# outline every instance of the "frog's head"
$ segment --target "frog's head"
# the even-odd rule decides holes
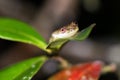
[[[58,39],[62,39],[71,37],[76,34],[78,30],[79,30],[78,25],[73,22],[72,23],[59,29],[52,33],[52,35],[51,40],[54,41]]]

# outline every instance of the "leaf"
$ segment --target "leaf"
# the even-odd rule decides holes
[[[49,45],[48,43],[47,49],[50,49],[54,51],[52,52],[58,51],[65,43],[69,41],[69,39],[61,39],[57,40],[53,42],[52,41]]]
[[[57,73],[48,79],[49,80],[98,80],[99,77],[101,72],[102,66],[102,62],[100,61],[97,61],[93,62],[87,63],[71,66],[73,67],[67,68]]]
[[[86,39],[89,35],[91,32],[93,28],[96,24],[94,23],[92,24],[88,27],[79,32],[78,31],[78,35],[77,33],[76,36],[71,39],[73,40],[77,40],[81,41]]]
[[[17,41],[31,44],[36,46],[40,48],[41,48],[41,49],[46,51],[46,49],[45,49],[47,45],[45,41],[42,36],[38,35],[40,34],[38,33],[29,25],[20,21],[13,19],[4,18],[0,18],[0,38],[13,41]]]
[[[47,47],[47,49],[50,49],[54,52],[58,51],[64,44],[71,40],[79,40],[80,41],[86,39],[89,35],[93,28],[96,24],[94,24],[96,23],[92,24],[88,27],[79,32],[75,32],[77,33],[73,36],[61,39],[61,38],[49,43]]]
[[[0,71],[0,80],[31,80],[31,79],[41,67],[43,64],[47,59],[46,57],[42,56],[43,57],[38,57],[26,60],[18,63],[5,68],[1,70]]]

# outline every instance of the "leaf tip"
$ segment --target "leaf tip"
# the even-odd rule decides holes
[[[94,23],[89,26],[93,28],[96,26],[96,23]]]

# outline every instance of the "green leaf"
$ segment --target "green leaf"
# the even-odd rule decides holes
[[[77,32],[74,36],[62,39],[59,39],[48,44],[47,49],[50,49],[54,52],[58,51],[64,44],[71,40],[77,40],[81,41],[86,39],[89,35],[93,28],[96,24],[94,24],[96,23],[92,24],[88,27],[79,32]]]
[[[71,40],[77,40],[81,41],[86,39],[89,35],[91,32],[93,28],[96,24],[94,23],[92,24],[88,27],[77,33],[75,37],[71,38]]]
[[[46,51],[46,49],[45,49],[47,45],[45,41],[42,36],[38,35],[40,34],[38,33],[29,25],[20,21],[13,19],[4,18],[0,18],[0,38],[8,40],[17,41],[31,44],[36,46],[40,48],[41,48],[41,49]]]
[[[47,59],[45,56],[41,56],[43,57],[38,57],[26,60],[18,63],[5,68],[1,70],[0,71],[0,80],[31,80],[31,79],[37,72],[41,67],[43,64]]]
[[[49,44],[48,43],[47,49],[50,49],[54,52],[58,51],[65,43],[69,41],[69,39],[59,39],[55,41],[54,41]]]

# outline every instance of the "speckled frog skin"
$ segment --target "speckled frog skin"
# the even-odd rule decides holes
[[[55,41],[59,39],[63,39],[71,37],[75,35],[78,31],[79,30],[78,25],[73,22],[72,23],[57,30],[52,33],[49,43]]]

